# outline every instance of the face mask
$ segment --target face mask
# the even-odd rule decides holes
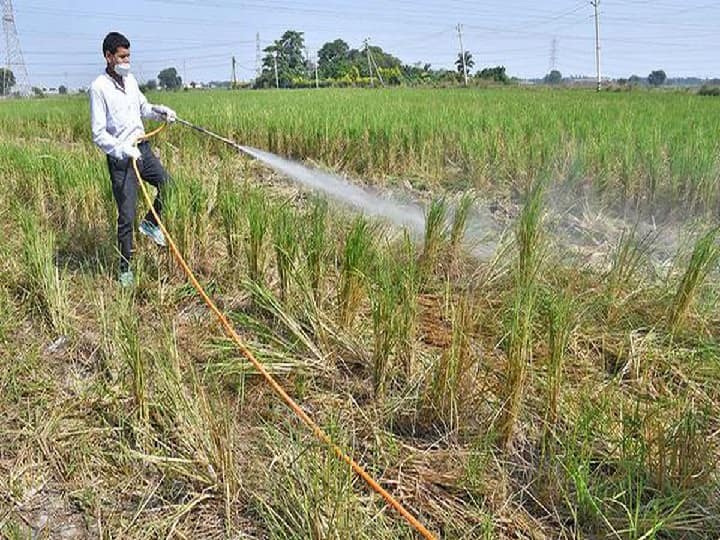
[[[130,64],[128,63],[115,64],[114,69],[117,74],[121,76],[127,76],[130,72]]]

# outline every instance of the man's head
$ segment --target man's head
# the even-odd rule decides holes
[[[103,41],[103,54],[110,69],[114,69],[118,64],[129,64],[130,60],[130,42],[125,36],[117,32],[112,32],[107,35]]]

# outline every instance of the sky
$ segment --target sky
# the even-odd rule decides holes
[[[165,67],[175,67],[186,82],[231,79],[231,56],[236,56],[239,80],[252,80],[256,67],[256,37],[259,32],[262,48],[288,29],[303,31],[310,56],[326,42],[340,37],[357,49],[365,38],[408,63],[430,63],[435,68],[452,67],[459,50],[457,24],[461,23],[464,48],[472,53],[477,67],[504,65],[510,75],[526,78],[543,77],[553,66],[565,75],[595,75],[595,40],[594,9],[590,1],[560,0],[548,1],[512,0],[460,1],[400,0],[387,1],[311,0],[160,0],[103,2],[93,1],[14,0],[15,20],[31,85],[43,87],[86,87],[104,67],[100,44],[107,31],[120,31],[130,39],[133,71],[141,82],[154,77]],[[720,0],[599,0],[602,70],[609,77],[647,76],[653,69],[664,69],[670,77],[689,76],[720,77]],[[5,39],[0,39],[0,62],[6,64]]]

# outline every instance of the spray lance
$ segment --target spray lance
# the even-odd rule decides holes
[[[251,157],[255,157],[249,149],[229,139],[215,133],[203,127],[194,124],[181,118],[177,117],[176,122],[220,141],[238,150]],[[152,111],[164,117],[165,117],[166,113],[155,107],[153,107]]]

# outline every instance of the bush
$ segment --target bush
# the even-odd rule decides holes
[[[698,95],[705,96],[720,96],[720,86],[703,85],[698,92]]]

